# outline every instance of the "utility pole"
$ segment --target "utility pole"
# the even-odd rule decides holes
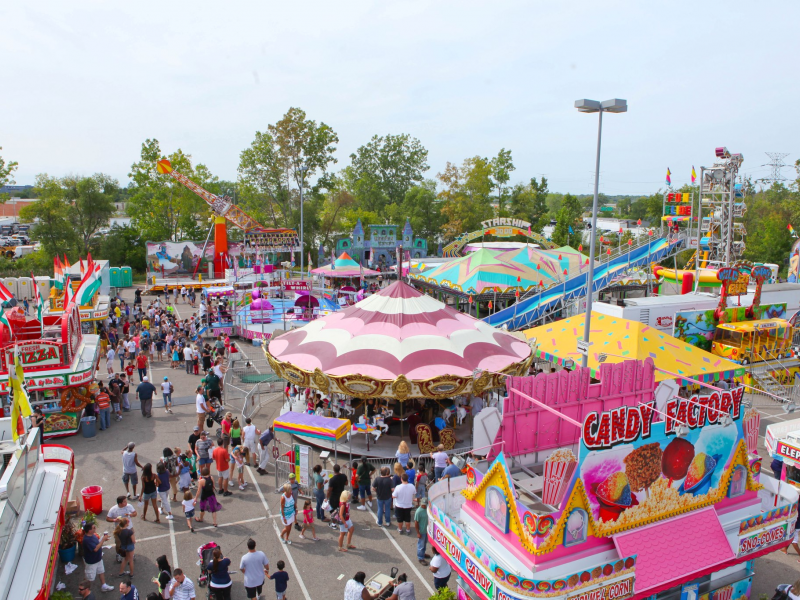
[[[788,165],[783,164],[783,159],[789,155],[789,153],[769,152],[764,152],[772,161],[762,166],[771,167],[772,171],[771,176],[762,178],[760,181],[767,183],[771,185],[782,181],[786,181],[786,178],[782,176],[781,169]]]

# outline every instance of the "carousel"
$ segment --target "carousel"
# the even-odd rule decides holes
[[[431,452],[439,442],[449,449],[473,448],[473,430],[478,413],[495,405],[499,397],[493,390],[503,387],[506,377],[526,374],[533,359],[531,348],[526,341],[453,309],[399,281],[358,303],[273,339],[264,351],[274,372],[289,382],[294,401],[289,403],[293,411],[350,419],[354,453],[393,456],[398,443],[403,439],[417,445],[420,453]],[[325,443],[311,438],[306,442],[317,445]]]

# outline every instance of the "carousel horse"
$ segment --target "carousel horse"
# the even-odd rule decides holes
[[[352,415],[355,413],[355,409],[351,406],[351,400],[352,399],[348,398],[341,404],[341,409],[343,410],[346,415]]]
[[[387,433],[390,427],[385,423],[383,414],[379,414],[374,417],[374,426],[379,429],[383,433]]]
[[[459,426],[462,425],[465,419],[467,414],[467,410],[466,408],[462,406],[458,406],[457,411],[456,409],[457,419],[457,423]]]
[[[383,432],[380,428],[370,423],[364,415],[360,415],[357,423],[352,426],[351,431],[354,431],[358,433],[363,433],[366,435],[374,435],[376,444]],[[350,437],[348,432],[348,442]]]

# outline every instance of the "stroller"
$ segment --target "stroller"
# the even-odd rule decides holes
[[[197,563],[200,568],[200,575],[197,581],[200,587],[207,585],[210,575],[207,566],[211,562],[213,550],[219,546],[218,544],[212,541],[200,546],[197,551],[199,558]]]

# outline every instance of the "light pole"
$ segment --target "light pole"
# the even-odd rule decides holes
[[[299,186],[300,194],[300,239],[299,243],[301,256],[300,257],[300,265],[301,269],[300,274],[300,279],[303,280],[304,260],[304,230],[303,207],[303,182],[308,166],[299,166],[300,178]]]
[[[596,240],[596,227],[598,207],[599,174],[602,126],[602,116],[604,112],[618,113],[627,112],[627,101],[622,99],[612,99],[601,102],[593,100],[583,99],[575,101],[575,106],[580,112],[591,113],[599,113],[595,176],[590,239],[590,252],[589,269],[587,274],[585,323],[583,339],[585,344],[589,344],[592,302],[595,252]],[[582,359],[582,367],[588,367],[588,348]]]

